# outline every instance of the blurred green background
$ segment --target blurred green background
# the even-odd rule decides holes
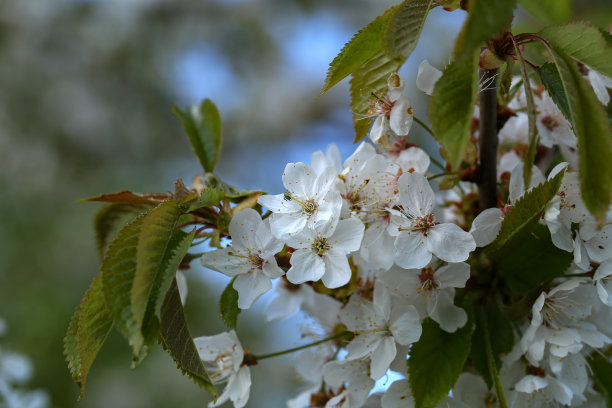
[[[352,151],[352,133],[347,81],[319,98],[328,63],[357,30],[397,1],[353,0],[180,0],[3,0],[0,5],[0,201],[0,313],[9,327],[2,346],[31,356],[36,374],[29,387],[47,389],[54,407],[149,407],[204,406],[209,397],[175,369],[171,360],[158,346],[138,369],[131,371],[128,344],[114,331],[91,369],[84,399],[77,404],[78,391],[63,362],[62,340],[71,315],[99,267],[92,220],[100,205],[77,202],[80,198],[127,189],[143,192],[167,192],[178,176],[189,182],[201,169],[177,121],[168,112],[173,102],[183,108],[208,97],[217,103],[224,121],[224,146],[216,172],[232,185],[278,193],[282,191],[281,174],[286,162],[308,161],[312,151],[337,142],[345,157]],[[402,70],[417,116],[426,118],[426,98],[414,89],[415,69],[424,57],[438,67],[444,66],[465,12],[446,13],[439,8],[432,11],[419,46]],[[186,311],[194,336],[211,335],[225,330],[217,312],[218,297],[228,279],[203,269],[196,261],[188,272],[189,290]],[[263,324],[262,312],[267,299],[261,299],[253,309],[241,314],[238,333],[244,346],[259,354],[299,345],[299,319]],[[302,388],[292,367],[292,355],[252,367],[253,383],[249,407],[280,407]],[[585,19],[607,28],[612,19],[608,0],[575,2],[575,19]],[[519,13],[521,25],[536,30],[539,26],[526,13]],[[420,128],[411,132],[418,141]]]

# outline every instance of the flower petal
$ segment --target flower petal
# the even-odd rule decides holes
[[[234,289],[238,292],[239,296],[238,301],[238,307],[241,309],[248,309],[260,296],[268,291],[272,288],[272,284],[269,278],[264,275],[261,271],[256,271],[241,275],[237,277],[233,284]]]
[[[433,191],[427,180],[423,175],[416,173],[403,173],[398,180],[398,185],[400,197],[399,202],[407,211],[419,217],[427,216],[433,212],[434,201],[435,199]]]
[[[442,223],[431,228],[427,236],[426,243],[429,250],[439,258],[448,262],[461,262],[467,260],[470,252],[476,249],[476,244],[474,239],[470,233],[464,231],[457,225],[449,223]]]
[[[322,259],[322,258],[316,255],[309,249],[299,249],[294,252],[291,257],[290,262],[292,266],[288,271],[286,275],[288,280],[292,283],[297,284],[309,281],[319,281],[325,272],[325,264]]]
[[[413,231],[401,231],[395,242],[395,246],[397,250],[395,258],[395,262],[400,266],[407,269],[418,268],[423,268],[431,261],[432,255],[427,245],[425,237],[422,233]]]
[[[434,88],[435,84],[439,79],[442,75],[442,72],[438,69],[432,66],[427,60],[423,60],[420,64],[418,68],[416,83],[417,88],[422,91],[428,95],[432,95]]]

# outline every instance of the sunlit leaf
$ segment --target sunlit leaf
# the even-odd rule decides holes
[[[323,93],[352,73],[376,55],[382,49],[381,38],[384,23],[391,13],[394,8],[388,10],[382,15],[378,17],[360,30],[353,37],[343,48],[330,64],[324,86]]]
[[[177,271],[168,271],[168,264],[163,261],[173,251],[170,247],[175,227],[181,214],[180,205],[175,201],[166,201],[158,206],[145,216],[142,221],[136,254],[136,269],[131,289],[131,310],[138,328],[142,328],[145,315],[152,291],[164,280],[163,275],[169,273],[173,274]],[[143,346],[148,342],[143,337],[143,342],[133,342],[135,356],[140,355]],[[183,257],[176,262],[176,269]]]
[[[189,234],[177,229],[173,231],[154,279],[148,296],[147,307],[142,326],[142,331],[145,341],[145,345],[150,346],[158,336],[160,325],[162,303],[166,294],[170,287],[178,269],[185,257],[193,241],[196,231],[195,227]],[[138,270],[136,275],[138,278]]]
[[[429,116],[436,140],[446,149],[451,167],[456,170],[464,156],[469,138],[469,132],[474,106],[478,92],[477,53],[470,57],[456,60],[446,67],[440,79],[436,82],[430,102]]]
[[[428,12],[431,6],[432,0],[407,0],[392,9],[389,17],[385,22],[383,33],[383,47],[389,57],[394,58],[408,58],[416,46],[423,26],[425,22]]]
[[[171,108],[171,113],[180,121],[203,168],[207,172],[213,171],[220,154],[222,140],[221,131],[221,118],[218,110],[215,104],[209,99],[205,99],[199,106],[193,106],[183,113],[176,105]]]

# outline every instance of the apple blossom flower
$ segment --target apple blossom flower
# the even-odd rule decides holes
[[[395,261],[399,266],[406,268],[423,268],[430,262],[433,254],[446,262],[461,262],[466,260],[471,252],[477,247],[472,235],[453,223],[437,223],[433,212],[434,202],[434,193],[425,177],[415,173],[405,173],[398,179],[400,211],[394,211],[393,221],[399,225],[399,234],[395,242],[395,246],[397,250]]]
[[[221,405],[230,399],[236,408],[240,408],[245,406],[248,401],[249,397],[251,382],[250,370],[248,366],[243,364],[244,356],[244,351],[234,330],[211,336],[206,336],[194,338],[194,342],[198,351],[200,357],[209,371],[211,380],[215,383],[228,383],[222,393],[216,401],[209,404],[209,407],[216,407]]]
[[[325,408],[361,408],[365,403],[369,394],[375,383],[368,374],[368,362],[363,360],[335,360],[327,363],[323,368],[323,375],[325,383],[332,387],[337,388],[340,392],[334,396],[326,403]]]
[[[349,330],[355,332],[356,336],[347,346],[347,360],[354,360],[369,357],[371,361],[370,368],[370,377],[375,380],[383,376],[395,358],[397,350],[396,344],[407,345],[418,341],[422,331],[419,315],[415,307],[410,305],[392,308],[389,294],[385,286],[376,284],[374,288],[374,294],[372,303],[357,294],[353,294],[348,303],[340,312],[341,321],[346,325]]]
[[[592,299],[583,279],[573,278],[560,284],[547,292],[542,292],[532,307],[532,316],[531,323],[520,341],[522,349],[530,363],[536,366],[544,357],[546,345],[550,345],[550,352],[558,357],[564,357],[570,352],[575,352],[581,349],[583,339],[581,335],[584,329],[579,323],[587,318],[591,314]],[[597,342],[606,342],[605,338],[601,337]],[[587,337],[593,337],[593,333],[587,333]]]
[[[313,168],[303,163],[288,163],[282,177],[287,192],[279,195],[264,195],[259,197],[258,203],[272,212],[270,224],[272,233],[279,239],[285,239],[289,236],[300,232],[307,226],[312,229],[316,224],[337,222],[341,210],[342,200],[338,192],[332,189],[336,176],[334,168],[330,166],[324,168],[318,175]]]
[[[442,266],[436,270],[431,266],[420,269],[413,269],[405,270],[398,268],[394,268],[387,272],[381,274],[377,282],[383,283],[388,289],[398,304],[403,305],[414,305],[422,318],[429,317],[438,323],[442,329],[448,332],[454,332],[467,323],[467,314],[463,309],[454,305],[455,288],[463,288],[470,276],[470,266],[462,261],[461,263],[452,263]],[[436,260],[429,265],[432,265],[439,262]]]
[[[369,135],[373,142],[378,143],[382,137],[389,129],[399,136],[404,136],[408,134],[413,121],[413,109],[410,105],[410,101],[402,95],[404,84],[402,79],[396,73],[392,73],[388,79],[388,94],[383,98],[377,97],[369,114],[376,117]]]
[[[295,249],[290,259],[291,267],[287,272],[287,279],[292,283],[297,284],[309,281],[317,281],[321,279],[326,287],[335,288],[345,285],[351,279],[351,272],[347,257],[350,253],[359,249],[363,236],[364,226],[362,222],[355,218],[340,220],[336,225],[328,223],[323,225],[318,224],[312,229],[306,228],[299,234],[287,238],[287,244]]]
[[[232,241],[232,246],[205,253],[201,258],[202,265],[231,277],[236,277],[233,286],[239,293],[238,305],[242,309],[247,309],[264,293],[273,288],[270,280],[285,275],[278,266],[274,256],[283,248],[284,243],[276,238],[271,234],[268,220],[263,221],[258,213],[252,209],[243,209],[235,214],[230,223],[229,230]]]

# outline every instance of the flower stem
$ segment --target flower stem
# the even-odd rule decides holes
[[[425,123],[421,120],[415,116],[414,115],[413,120],[416,122],[421,126],[433,137],[434,135],[433,130]],[[430,155],[430,159],[432,163],[442,170],[446,170],[446,167],[443,165],[438,161],[432,157]]]
[[[310,343],[304,345],[289,349],[280,351],[273,353],[261,355],[256,355],[252,356],[256,361],[260,360],[274,357],[295,352],[324,343],[328,341],[334,340],[344,336],[352,332],[346,331],[341,332],[326,338]]]
[[[480,158],[479,189],[480,191],[480,211],[490,208],[496,207],[497,199],[497,151],[498,147],[497,122],[497,85],[496,80],[498,69],[481,70],[481,82],[489,84],[485,89],[481,90],[479,95],[480,103],[479,138]]]
[[[486,311],[482,310],[480,313],[482,328],[483,328],[484,336],[485,350],[489,368],[490,373],[493,379],[499,406],[501,408],[508,408],[505,398],[502,385],[499,377],[493,352],[490,339],[490,334],[488,324],[488,317]]]

